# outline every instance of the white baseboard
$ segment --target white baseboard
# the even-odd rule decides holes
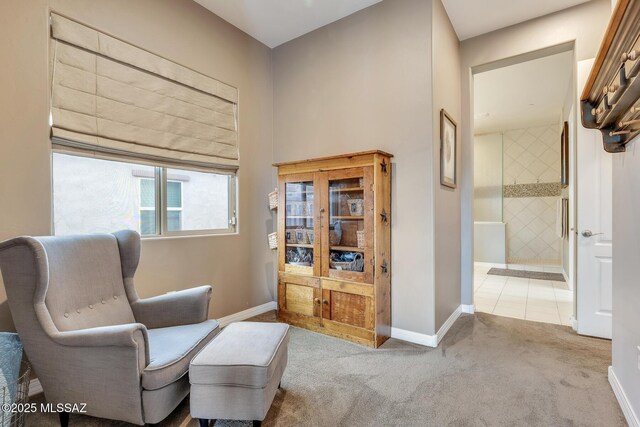
[[[231,323],[244,320],[277,309],[277,302],[272,301],[234,314],[217,319],[221,327],[224,327]],[[29,391],[29,397],[43,392],[43,389],[38,378],[30,380]]]
[[[437,347],[438,341],[436,335],[429,335],[392,327],[391,330],[391,337],[397,339],[413,343],[430,347]]]
[[[41,385],[39,380],[37,378],[35,379],[30,380],[29,389],[29,397],[31,397],[38,394],[43,392],[43,389]]]
[[[272,301],[234,314],[217,319],[221,327],[224,327],[231,323],[245,320],[252,317],[277,309],[277,303],[274,301]]]
[[[459,305],[450,316],[443,324],[438,331],[436,335],[437,337],[437,344],[439,344],[446,334],[451,327],[460,316],[462,313],[462,305]]]
[[[459,307],[461,307],[461,312],[467,314],[474,314],[475,312],[475,306],[474,304],[466,305],[468,304],[463,304]]]
[[[578,322],[575,316],[576,315],[572,315],[570,319],[572,329],[577,332],[578,330]]]
[[[435,335],[429,335],[392,327],[391,330],[391,337],[397,339],[413,343],[430,347],[437,347],[448,331],[462,313],[473,313],[473,311],[463,311],[466,310],[474,310],[473,305],[459,305],[456,309],[444,323]]]
[[[632,407],[630,401],[626,395],[614,371],[612,366],[609,366],[608,371],[608,376],[609,382],[617,399],[623,413],[630,427],[640,427],[640,419]]]

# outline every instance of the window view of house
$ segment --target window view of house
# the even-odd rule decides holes
[[[151,166],[54,153],[53,158],[53,185],[54,227],[56,235],[109,232],[124,229],[137,230],[143,237],[176,232],[197,232],[205,230],[229,230],[233,210],[229,190],[233,176],[175,169],[157,168]],[[165,197],[155,189],[162,188],[162,180],[167,180]],[[163,228],[162,216],[167,219]]]

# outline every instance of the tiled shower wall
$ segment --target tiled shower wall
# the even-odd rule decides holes
[[[560,124],[546,125],[507,131],[503,133],[504,166],[503,183],[504,187],[503,220],[506,224],[507,252],[507,262],[512,263],[541,264],[561,264],[561,240],[555,233],[557,199],[560,197],[560,185],[522,185],[526,184],[556,183],[560,181],[561,166]]]

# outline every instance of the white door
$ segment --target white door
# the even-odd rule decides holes
[[[578,121],[576,146],[577,154],[577,227],[577,279],[576,290],[577,312],[577,330],[579,334],[611,339],[612,333],[612,155],[603,150],[601,131],[584,128]],[[577,74],[578,92],[582,91],[592,67],[593,60],[578,61]]]

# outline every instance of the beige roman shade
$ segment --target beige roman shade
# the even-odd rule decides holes
[[[52,141],[55,149],[103,153],[108,156],[127,157],[169,165],[229,171],[236,171],[239,166],[237,123],[237,89],[228,85],[71,20],[52,13],[51,18],[52,91],[51,96],[52,126]]]

